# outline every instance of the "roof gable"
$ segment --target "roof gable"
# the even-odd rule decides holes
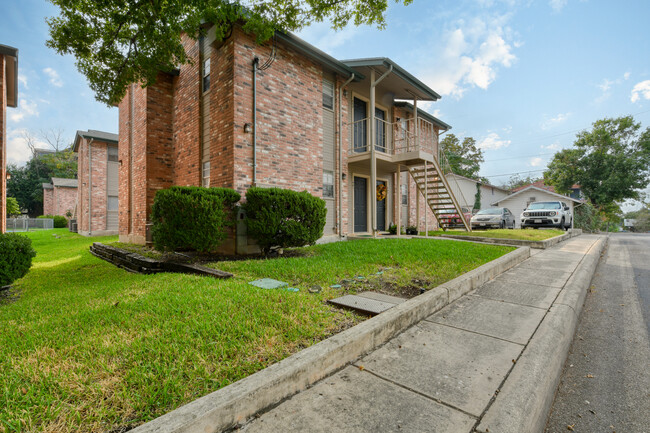
[[[526,192],[535,191],[540,191],[551,195],[555,197],[559,200],[568,200],[572,201],[576,203],[583,203],[583,201],[579,200],[545,189],[534,186],[529,186],[505,197],[495,202],[491,203],[491,205],[496,205],[500,202],[510,199],[516,196],[521,195]]]

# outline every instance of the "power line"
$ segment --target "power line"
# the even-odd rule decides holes
[[[518,172],[501,174],[496,175],[482,176],[483,177],[489,178],[494,177],[498,177],[514,175],[529,173],[540,172],[545,171],[545,169],[537,169],[539,170],[534,170]]]

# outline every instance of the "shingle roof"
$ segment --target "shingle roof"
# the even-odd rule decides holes
[[[53,177],[52,182],[53,186],[60,187],[72,187],[76,188],[78,185],[78,181],[77,179],[57,178]]]
[[[43,183],[42,186],[45,189],[53,189],[53,185],[50,183]]]
[[[85,131],[78,130],[75,137],[73,151],[77,152],[79,144],[80,138],[81,137],[88,139],[92,139],[104,142],[107,142],[117,144],[119,140],[118,134],[95,130],[91,130]]]

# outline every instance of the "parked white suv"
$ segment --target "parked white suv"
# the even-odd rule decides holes
[[[559,201],[546,201],[542,202],[533,202],[525,209],[520,218],[521,222],[521,228],[531,227],[535,228],[544,227],[555,227],[567,230],[572,226],[572,215],[569,207],[565,202]]]

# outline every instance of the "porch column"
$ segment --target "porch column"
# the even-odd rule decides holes
[[[425,163],[425,193],[424,200],[425,204],[424,208],[425,226],[425,236],[428,236],[428,206],[429,208],[428,201],[428,163]]]
[[[397,163],[397,174],[396,187],[397,197],[396,201],[397,207],[397,214],[396,218],[397,230],[397,236],[400,237],[401,235],[401,206],[402,208],[401,199],[401,164]]]
[[[413,103],[414,126],[414,133],[415,149],[419,151],[419,133],[418,116],[417,101],[417,97],[414,96]]]
[[[420,197],[421,193],[416,183],[416,221],[415,225],[419,233],[420,223]]]
[[[370,112],[369,116],[370,128],[370,145],[371,157],[370,161],[371,167],[371,172],[370,187],[371,195],[370,199],[371,203],[371,228],[373,237],[376,236],[377,202],[376,195],[376,162],[375,139],[376,132],[375,121],[375,100],[376,78],[374,69],[371,69],[370,74],[370,81],[371,85],[370,90]]]

